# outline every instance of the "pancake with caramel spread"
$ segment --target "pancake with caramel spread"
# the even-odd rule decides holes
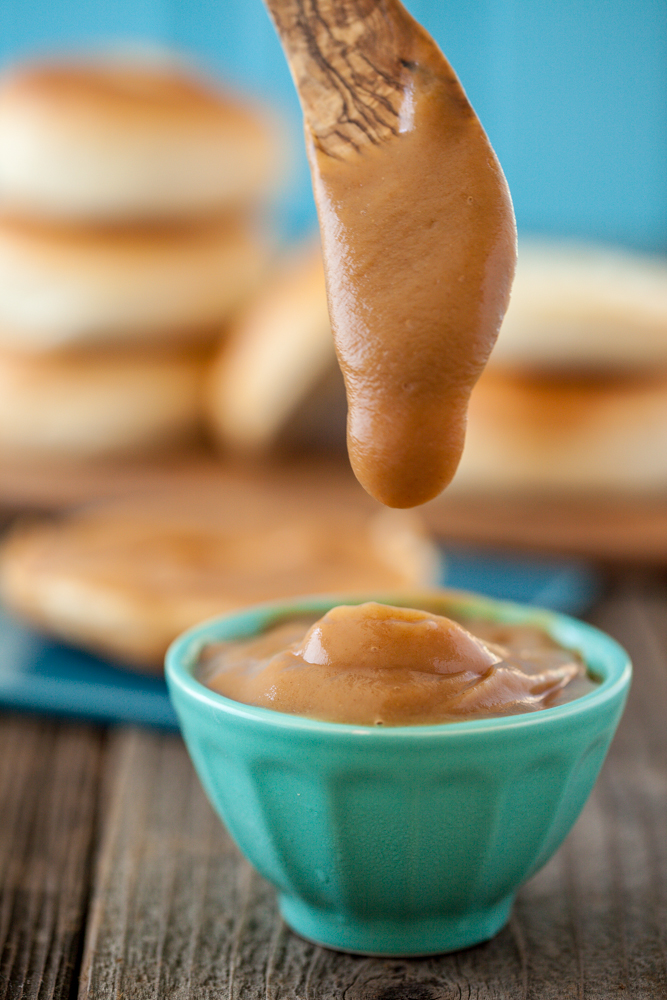
[[[363,5],[324,2],[309,9],[293,0],[267,0],[288,57],[302,101],[310,163],[321,231],[331,323],[348,397],[348,449],[355,474],[371,496],[392,507],[411,507],[432,499],[451,481],[462,453],[468,397],[490,353],[507,307],[516,258],[516,231],[509,192],[496,156],[456,76],[434,41],[396,0]]]
[[[324,721],[369,726],[422,725],[524,713],[550,707],[579,697],[595,687],[577,653],[560,647],[545,631],[535,626],[503,625],[482,621],[460,623],[429,611],[372,603],[336,606],[316,621],[293,617],[278,624],[256,638],[208,645],[201,653],[197,677],[210,688],[238,702]]]

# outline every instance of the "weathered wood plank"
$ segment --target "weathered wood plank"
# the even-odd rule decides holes
[[[246,982],[254,964],[252,948],[262,949],[260,926],[265,908],[258,904],[272,893],[243,862],[205,800],[179,738],[129,731],[115,735],[109,753],[106,825],[91,911],[81,982],[83,997],[129,996],[134,1000],[153,995],[175,997],[231,995],[239,968]],[[273,915],[266,923],[269,937],[273,931]]]
[[[572,995],[603,1000],[626,988],[641,997],[667,997],[667,723],[667,636],[656,629],[655,610],[667,612],[667,594],[663,588],[650,588],[640,583],[620,586],[592,617],[593,622],[620,640],[629,651],[635,664],[635,679],[624,717],[599,782],[580,820],[557,857],[521,892],[514,916],[524,930],[529,961],[530,983],[535,995],[546,998]]]
[[[554,1000],[569,997],[605,1000],[625,991],[642,1000],[667,996],[667,741],[664,717],[667,700],[667,595],[663,588],[619,587],[594,615],[597,622],[625,642],[636,662],[637,676],[627,712],[598,786],[563,850],[521,892],[509,927],[487,944],[452,955],[413,961],[367,959],[334,953],[303,942],[284,927],[277,914],[274,893],[239,856],[206,803],[178,738],[123,731],[114,737],[107,763],[108,792],[105,824],[81,979],[81,1000],[106,1000],[111,997],[246,1000],[441,1000],[462,996],[490,1000]]]
[[[96,728],[36,721],[28,717],[0,716],[0,1000],[24,1000],[68,997],[85,922],[97,799],[96,788],[100,765],[103,735]]]

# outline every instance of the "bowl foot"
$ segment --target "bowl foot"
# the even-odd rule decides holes
[[[450,952],[469,947],[487,940],[499,932],[508,920],[515,895],[511,894],[492,907],[462,915],[429,916],[420,919],[392,920],[343,915],[316,909],[292,897],[280,896],[280,913],[289,927],[301,936],[314,943],[331,949],[378,957],[415,957]]]

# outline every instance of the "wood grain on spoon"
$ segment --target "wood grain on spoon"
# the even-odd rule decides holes
[[[348,449],[355,474],[371,496],[392,507],[411,507],[433,498],[453,479],[463,446],[468,398],[495,340],[507,306],[516,257],[516,231],[510,197],[499,163],[458,79],[433,40],[396,0],[265,0],[279,32],[301,98],[310,163],[321,228],[332,329],[348,395]]]

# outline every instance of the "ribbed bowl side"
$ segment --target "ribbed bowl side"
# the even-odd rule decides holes
[[[238,845],[258,870],[284,893],[296,896],[316,909],[344,911],[359,917],[379,917],[388,913],[404,920],[418,914],[459,913],[496,904],[548,860],[576,819],[594,783],[612,737],[622,705],[609,702],[596,710],[551,720],[547,740],[541,727],[520,726],[494,730],[469,731],[452,740],[424,733],[423,738],[370,740],[363,734],[312,733],[287,728],[277,729],[237,715],[204,717],[176,695],[176,704],[192,759],[212,803]]]

